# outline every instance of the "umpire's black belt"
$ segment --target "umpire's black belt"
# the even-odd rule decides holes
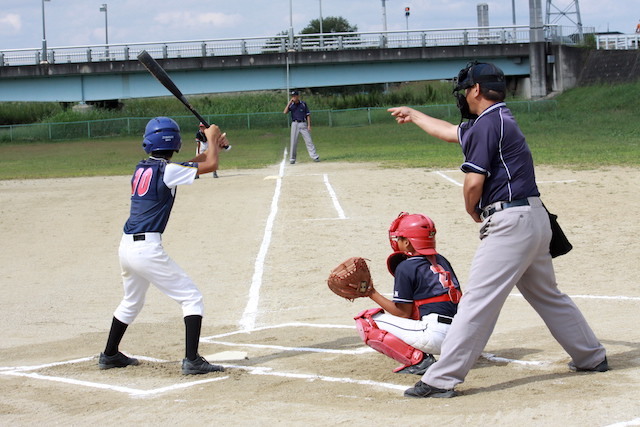
[[[293,122],[295,122],[302,123],[307,121],[305,120],[293,120]]]
[[[526,198],[520,199],[514,200],[509,202],[503,201],[496,202],[484,208],[480,216],[483,220],[490,216],[496,212],[506,209],[514,207],[523,206],[529,206],[529,200]]]

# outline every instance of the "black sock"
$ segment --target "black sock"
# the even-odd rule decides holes
[[[198,354],[198,349],[200,334],[201,332],[202,316],[196,315],[192,315],[184,317],[185,329],[185,336],[186,346],[185,357],[190,360],[195,360]]]
[[[128,326],[128,325],[118,320],[117,318],[113,317],[112,323],[107,343],[104,352],[104,354],[108,356],[112,356],[118,353],[119,345]]]

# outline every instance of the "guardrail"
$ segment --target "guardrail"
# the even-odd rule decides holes
[[[362,32],[326,33],[318,34],[282,35],[266,37],[256,37],[136,43],[82,46],[49,47],[44,55],[42,49],[18,49],[0,50],[0,66],[36,65],[42,63],[81,63],[105,61],[125,61],[134,59],[140,51],[146,50],[155,58],[173,58],[242,55],[254,55],[268,53],[344,50],[352,49],[401,48],[494,44],[529,43],[530,28],[526,26],[495,26],[491,27],[412,30],[408,31]],[[567,44],[575,44],[581,42],[571,31],[575,28],[553,25],[544,27],[546,41]]]
[[[640,34],[636,34],[626,35],[622,34],[612,35],[599,35],[596,39],[596,45],[597,49],[608,50],[629,50],[640,49]]]

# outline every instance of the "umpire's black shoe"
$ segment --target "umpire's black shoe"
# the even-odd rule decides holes
[[[103,353],[100,354],[98,364],[100,369],[122,368],[131,365],[139,365],[138,359],[128,357],[119,351],[118,353],[112,356],[108,356]]]
[[[606,356],[605,358],[601,363],[596,366],[592,368],[580,368],[575,365],[573,361],[568,363],[569,368],[571,371],[582,372],[605,372],[609,370],[608,362]]]
[[[406,374],[423,375],[432,364],[436,362],[435,357],[431,354],[427,354],[425,353],[422,361],[416,364],[403,367],[403,368],[395,371],[395,373]]]
[[[199,355],[198,355],[196,359],[192,361],[186,358],[182,362],[182,375],[204,374],[214,372],[223,372],[224,368],[219,365],[210,364],[206,359]]]
[[[407,389],[404,393],[404,397],[419,398],[451,398],[456,396],[456,392],[452,390],[441,389],[430,386],[425,383],[419,380],[412,388]]]

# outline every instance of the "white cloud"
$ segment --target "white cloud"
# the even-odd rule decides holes
[[[5,30],[2,32],[12,32],[21,30],[22,26],[22,21],[20,15],[11,13],[7,14],[0,14],[0,28],[3,28]]]
[[[171,27],[198,26],[204,26],[201,28],[206,29],[207,25],[218,27],[233,27],[239,24],[241,20],[241,16],[237,14],[211,13],[196,13],[188,11],[172,11],[157,14],[153,19],[157,23]]]

